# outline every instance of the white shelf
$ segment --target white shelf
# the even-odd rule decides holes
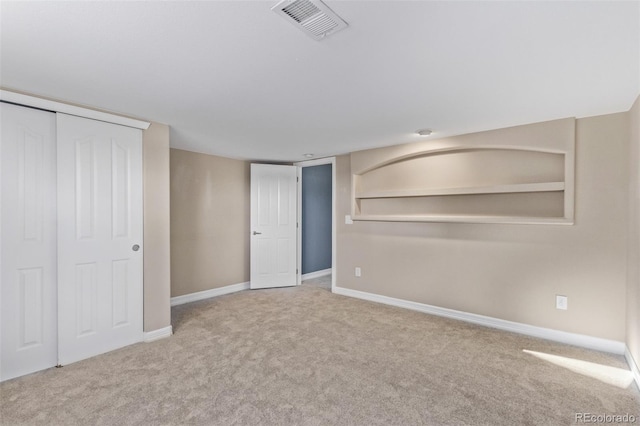
[[[512,184],[500,185],[464,187],[421,189],[389,190],[358,192],[354,198],[358,199],[390,198],[421,197],[451,195],[495,194],[504,193],[523,193],[563,191],[565,188],[565,182],[545,182],[541,183]]]
[[[540,224],[557,225],[573,225],[573,220],[568,218],[544,217],[497,216],[465,215],[355,215],[351,217],[355,221],[370,221],[393,222],[426,222],[459,223],[507,224],[540,225]]]

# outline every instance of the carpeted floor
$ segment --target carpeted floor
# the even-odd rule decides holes
[[[331,285],[332,275],[326,275],[321,277],[310,279],[301,282],[303,286],[311,286],[324,289],[331,291]]]
[[[0,424],[5,425],[31,424],[56,425],[200,424],[205,425],[445,425],[558,425],[575,423],[576,413],[635,415],[640,419],[640,394],[635,385],[622,389],[573,372],[523,352],[529,350],[569,357],[626,369],[623,357],[600,353],[336,295],[316,286],[303,285],[295,288],[246,291],[173,308],[174,337],[151,343],[142,343],[58,369],[51,369],[0,384]]]

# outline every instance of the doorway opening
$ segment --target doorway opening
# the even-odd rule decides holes
[[[335,157],[306,161],[293,164],[300,168],[300,183],[298,187],[298,221],[299,225],[298,240],[298,284],[304,283],[333,290],[335,286],[336,248],[335,194],[336,181]]]

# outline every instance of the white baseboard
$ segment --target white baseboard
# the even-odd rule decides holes
[[[620,355],[625,354],[626,345],[622,342],[540,327],[459,311],[416,302],[399,299],[335,286],[333,293],[404,308],[425,313],[459,320],[498,329],[572,345]]]
[[[166,327],[148,332],[143,332],[143,342],[151,342],[172,336],[172,325]]]
[[[172,297],[171,300],[171,306],[175,306],[183,304],[206,299],[214,297],[237,292],[249,289],[249,282],[245,282],[243,283],[235,284],[189,294],[180,296]]]
[[[628,347],[625,346],[625,358],[629,366],[632,373],[637,387],[640,389],[640,370]]]
[[[301,281],[318,278],[332,274],[332,268],[328,268],[328,269],[321,270],[301,275]]]

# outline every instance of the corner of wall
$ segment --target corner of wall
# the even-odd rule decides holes
[[[149,332],[165,329],[170,326],[171,318],[170,295],[170,192],[170,173],[169,152],[170,134],[168,125],[153,122],[150,127],[143,132],[144,231],[144,331]]]
[[[640,359],[640,96],[638,96],[629,112],[629,185],[628,248],[627,258],[626,331],[627,360],[634,373],[639,389],[640,387],[640,374],[638,370],[638,363]]]

